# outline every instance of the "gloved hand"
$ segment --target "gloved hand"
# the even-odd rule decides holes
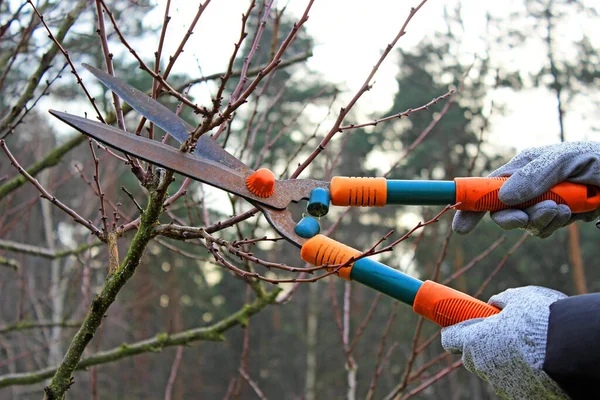
[[[560,388],[542,369],[545,357],[550,304],[567,296],[555,290],[534,286],[513,289],[509,289],[490,298],[489,303],[503,310],[499,313],[490,317],[470,320],[442,329],[442,345],[449,353],[462,353],[463,366],[491,384],[495,392],[504,399],[526,399],[530,400],[569,399]]]
[[[549,190],[553,186],[564,181],[600,186],[600,142],[565,142],[552,145],[524,150],[505,165],[493,172],[489,177],[498,177],[511,176],[499,190],[499,200],[510,205],[518,204],[534,198]],[[600,215],[600,209],[585,213],[572,214],[567,206],[557,204],[553,201],[547,200],[534,205],[524,210],[510,209],[490,213],[491,218],[504,230],[520,228],[524,229],[533,236],[548,237],[556,230],[577,220],[591,221]],[[452,224],[453,231],[465,235],[473,230],[486,212],[457,211]]]

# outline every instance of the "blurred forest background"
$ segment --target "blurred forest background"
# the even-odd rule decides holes
[[[312,283],[272,283],[244,278],[225,267],[206,247],[222,247],[219,253],[236,266],[270,279],[310,278],[306,275],[275,269],[229,254],[227,245],[246,238],[277,237],[260,214],[223,229],[214,225],[251,209],[245,202],[176,175],[169,196],[184,184],[188,190],[165,209],[158,222],[212,228],[211,235],[224,241],[216,244],[205,238],[182,241],[158,235],[149,240],[134,275],[122,288],[82,355],[66,398],[121,399],[343,399],[496,399],[487,384],[460,366],[460,357],[445,354],[439,343],[439,326],[420,320],[409,307],[364,287],[331,276]],[[139,225],[139,208],[151,207],[156,188],[141,183],[124,162],[70,129],[57,134],[48,107],[72,113],[97,118],[78,80],[80,76],[106,122],[117,125],[113,96],[79,65],[84,62],[106,70],[106,55],[110,51],[115,76],[148,93],[159,94],[156,83],[122,43],[121,34],[146,64],[164,73],[174,54],[161,53],[160,45],[171,24],[202,24],[202,15],[180,15],[161,24],[145,18],[158,4],[146,1],[0,1],[0,137],[17,160],[46,190],[95,226],[103,227],[102,215],[108,216],[106,236],[99,238],[41,196],[38,189],[20,175],[3,152],[0,161],[0,399],[39,399],[53,378],[94,299],[111,278],[109,254],[118,248],[119,260],[126,260]],[[328,180],[332,176],[384,176],[397,179],[449,179],[462,176],[484,176],[514,156],[511,142],[498,147],[487,140],[494,121],[501,120],[507,105],[489,94],[540,89],[557,105],[551,112],[530,117],[556,121],[552,142],[575,140],[566,119],[582,102],[595,108],[586,138],[596,141],[600,135],[600,58],[598,45],[573,20],[600,21],[597,4],[568,0],[525,0],[512,3],[516,11],[507,18],[487,17],[484,39],[489,50],[473,59],[460,52],[465,30],[463,16],[470,11],[458,1],[430,1],[422,6],[442,11],[447,24],[433,27],[417,46],[403,47],[401,38],[391,52],[398,63],[397,91],[391,108],[367,120],[349,108],[342,125],[367,124],[338,132],[300,177]],[[503,232],[487,216],[472,234],[463,237],[451,233],[452,210],[376,259],[423,279],[435,279],[485,300],[506,288],[528,285],[548,286],[571,295],[600,291],[600,271],[594,261],[599,231],[591,224],[576,224],[543,239],[528,237],[521,231]],[[244,105],[233,111],[230,121],[209,132],[224,131],[217,141],[252,167],[267,167],[287,179],[327,135],[344,106],[340,94],[360,92],[331,82],[305,64],[318,38],[301,26],[281,58],[281,64],[261,80]],[[286,11],[286,2],[250,1],[238,11],[246,16],[245,32],[223,88],[223,109],[237,89],[256,79],[258,70],[267,66],[302,16]],[[322,230],[344,243],[364,251],[393,229],[391,241],[440,212],[442,207],[387,207],[379,209],[333,209],[321,220]],[[263,260],[304,268],[297,249],[284,241],[259,241],[237,247]],[[223,74],[202,76],[201,65],[193,65],[188,74],[172,73],[166,81],[183,95],[200,91],[215,97]],[[164,90],[158,99],[195,126],[204,118]],[[538,51],[526,61],[528,71],[493,58],[493,54],[523,54],[523,47],[533,45]],[[147,135],[138,115],[122,103],[126,128]],[[376,124],[379,119],[420,107],[445,94],[444,98],[422,111]],[[399,31],[415,2],[398,19]],[[243,32],[241,17],[237,25],[220,27]],[[98,172],[104,213],[94,178]],[[247,82],[239,79],[248,59]],[[393,37],[372,45],[384,49]],[[341,70],[351,59],[338,63]],[[235,43],[222,44],[230,51]],[[78,74],[74,75],[65,53]]]

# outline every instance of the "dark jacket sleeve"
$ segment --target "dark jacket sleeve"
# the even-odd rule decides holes
[[[546,355],[543,368],[550,377],[573,399],[600,399],[600,293],[595,293],[570,297],[553,303],[550,307],[550,311]]]

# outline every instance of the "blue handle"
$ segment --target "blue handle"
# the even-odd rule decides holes
[[[454,181],[400,180],[387,180],[387,204],[418,205],[441,205],[454,204],[456,201],[456,185]]]
[[[350,279],[361,283],[376,290],[412,306],[416,295],[423,283],[419,280],[383,264],[367,258],[362,258],[354,263],[350,275]]]

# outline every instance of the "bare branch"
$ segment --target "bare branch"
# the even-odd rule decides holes
[[[375,310],[382,296],[382,293],[378,292],[375,297],[373,301],[367,314],[363,320],[356,333],[349,347],[350,352],[352,352],[357,344],[368,324],[373,316]]]
[[[96,105],[95,100],[89,93],[82,80],[78,74],[76,69],[70,58],[69,54],[63,47],[59,40],[52,33],[45,21],[44,18],[35,6],[31,0],[28,0],[28,2],[38,16],[40,20],[46,29],[48,33],[49,38],[53,41],[55,45],[61,52],[64,56],[71,68],[71,71],[76,78],[76,82],[80,85],[86,96],[96,112],[98,118],[101,122],[105,122],[103,117]]]
[[[373,375],[366,398],[369,400],[373,398],[375,392],[377,381],[382,372],[382,365],[383,351],[385,347],[386,343],[387,336],[388,336],[393,322],[394,322],[397,312],[398,302],[394,302],[394,306],[390,315],[380,343],[379,348],[377,355],[374,374]]]
[[[211,74],[198,78],[189,80],[180,86],[176,87],[177,92],[181,92],[185,90],[185,88],[196,84],[210,81],[223,78],[223,77],[228,75],[229,78],[241,76],[242,70],[235,70],[237,71],[232,71],[228,74],[228,71]],[[278,67],[280,69],[306,61],[309,58],[313,56],[312,51],[308,51],[281,61]],[[264,64],[257,67],[248,69],[246,76],[249,77],[254,77],[268,66],[268,64]]]
[[[145,340],[129,344],[125,343],[118,347],[91,355],[78,361],[73,370],[84,370],[92,366],[110,363],[128,357],[149,352],[157,352],[167,347],[186,345],[200,340],[213,341],[220,341],[224,339],[223,334],[230,329],[241,324],[246,319],[258,313],[265,307],[273,302],[280,289],[275,289],[264,298],[256,299],[252,304],[246,304],[243,308],[212,325],[205,327],[191,329],[172,334],[162,333]],[[0,388],[16,385],[23,385],[41,382],[51,377],[60,370],[55,367],[49,367],[41,370],[29,373],[19,373],[0,376]]]
[[[10,325],[0,326],[0,334],[5,334],[10,332],[44,328],[49,327],[58,327],[56,326],[71,328],[77,328],[81,326],[81,322],[71,321],[53,322],[35,321],[29,321],[25,320]]]
[[[161,172],[156,175],[154,181],[150,186],[151,192],[147,207],[142,215],[140,225],[131,243],[125,258],[116,273],[108,276],[101,291],[94,299],[81,327],[75,335],[61,363],[57,369],[52,371],[53,375],[49,385],[45,389],[45,398],[62,398],[72,383],[72,374],[78,366],[84,351],[96,332],[105,316],[108,309],[115,300],[118,293],[133,275],[139,263],[147,245],[152,238],[152,227],[157,221],[162,211],[162,206],[167,195],[168,186],[172,182],[173,172],[157,170]]]
[[[197,113],[203,114],[204,110],[201,109],[184,96],[171,87],[161,75],[154,72],[154,70],[147,66],[138,54],[127,41],[120,30],[112,12],[107,7],[103,0],[97,0],[101,2],[103,7],[110,19],[114,28],[122,43],[137,60],[141,69],[147,72],[165,88],[169,94],[193,109]],[[205,4],[210,3],[207,0]]]
[[[99,35],[104,57],[107,71],[110,75],[114,76],[114,69],[112,60],[113,56],[109,49],[103,13],[100,2],[96,0],[96,8],[98,16],[98,25],[97,34]],[[115,93],[111,91],[114,105],[116,118],[118,126],[121,130],[125,130],[125,126],[123,112],[121,106],[119,97]]]
[[[93,176],[94,181],[96,185],[97,193],[99,197],[100,201],[100,208],[101,218],[103,226],[103,235],[105,238],[108,233],[108,228],[107,217],[105,208],[104,199],[105,195],[103,191],[100,183],[99,168],[99,161],[97,157],[93,148],[91,137],[88,141],[89,147],[91,152],[95,167],[95,173]]]
[[[0,256],[0,265],[3,265],[12,269],[15,271],[16,271],[20,268],[20,264],[18,261],[11,259],[6,258],[2,256]]]
[[[426,382],[409,392],[406,396],[401,399],[405,400],[419,393],[427,388],[437,381],[444,377],[462,365],[462,360],[458,360],[448,367],[443,369]]]
[[[267,400],[267,398],[257,385],[249,376],[246,372],[246,371],[241,369],[238,369],[238,370],[240,374],[248,384],[254,391],[257,396],[262,400]]]
[[[448,285],[452,281],[462,275],[469,270],[474,266],[480,261],[486,257],[505,240],[506,236],[502,235],[501,237],[494,242],[483,252],[477,256],[470,262],[462,268],[457,271],[451,275],[442,282],[443,285]]]
[[[522,244],[529,236],[526,232],[521,237],[508,251],[503,258],[477,291],[472,297],[479,297],[495,276],[503,267],[512,255]]]
[[[463,87],[465,78],[467,77],[469,72],[472,67],[472,64],[465,73],[462,78],[457,91],[453,92],[449,99],[446,103],[441,111],[438,115],[434,117],[430,123],[410,145],[406,149],[401,157],[397,160],[395,164],[391,166],[389,170],[384,176],[385,177],[389,176],[390,173],[403,162],[406,158],[431,132],[442,118],[445,116],[455,100],[457,95],[461,92]]]
[[[21,96],[13,106],[8,114],[4,116],[0,122],[0,137],[3,137],[14,128],[11,124],[21,113],[26,106],[28,101],[34,97],[34,93],[40,82],[42,77],[47,70],[58,53],[59,48],[55,43],[61,43],[70,29],[87,5],[87,0],[80,0],[72,10],[65,15],[56,35],[54,36],[56,41],[49,50],[44,53],[37,68],[34,73],[30,75],[28,82]],[[0,198],[3,197],[0,189]]]
[[[46,248],[0,239],[0,249],[8,250],[13,252],[32,255],[50,259],[62,258],[67,256],[80,254],[92,248],[100,246],[104,244],[102,241],[97,241],[87,244],[83,244],[74,249],[54,251]]]
[[[393,41],[388,45],[368,76],[361,87],[345,107],[342,107],[338,116],[334,124],[328,133],[318,146],[294,172],[291,176],[292,179],[298,177],[317,156],[322,152],[333,137],[340,131],[339,129],[347,115],[363,94],[370,90],[371,86],[371,81],[381,65],[397,42],[406,32],[406,28],[411,19],[426,2],[428,0],[422,0],[416,8],[412,8],[408,16]]]
[[[173,362],[166,389],[165,390],[165,400],[171,400],[171,396],[172,390],[175,380],[177,376],[177,372],[180,364],[183,352],[183,346],[178,346],[177,349],[176,356]]]
[[[386,122],[391,120],[404,118],[409,116],[417,112],[427,110],[433,105],[453,94],[455,91],[452,89],[446,93],[442,95],[435,98],[428,103],[417,108],[411,109],[406,110],[406,111],[389,116],[378,119],[367,123],[359,124],[352,124],[340,127],[338,131],[342,131],[361,128],[369,126],[376,126],[382,122]]]
[[[46,191],[37,180],[30,175],[22,168],[6,146],[4,139],[0,139],[0,148],[3,150],[10,160],[11,164],[29,181],[40,191],[42,197],[46,199],[58,207],[73,218],[75,222],[80,224],[85,227],[101,240],[105,240],[104,236],[100,230],[96,227],[95,227],[91,221],[87,221],[73,210],[68,207]]]

